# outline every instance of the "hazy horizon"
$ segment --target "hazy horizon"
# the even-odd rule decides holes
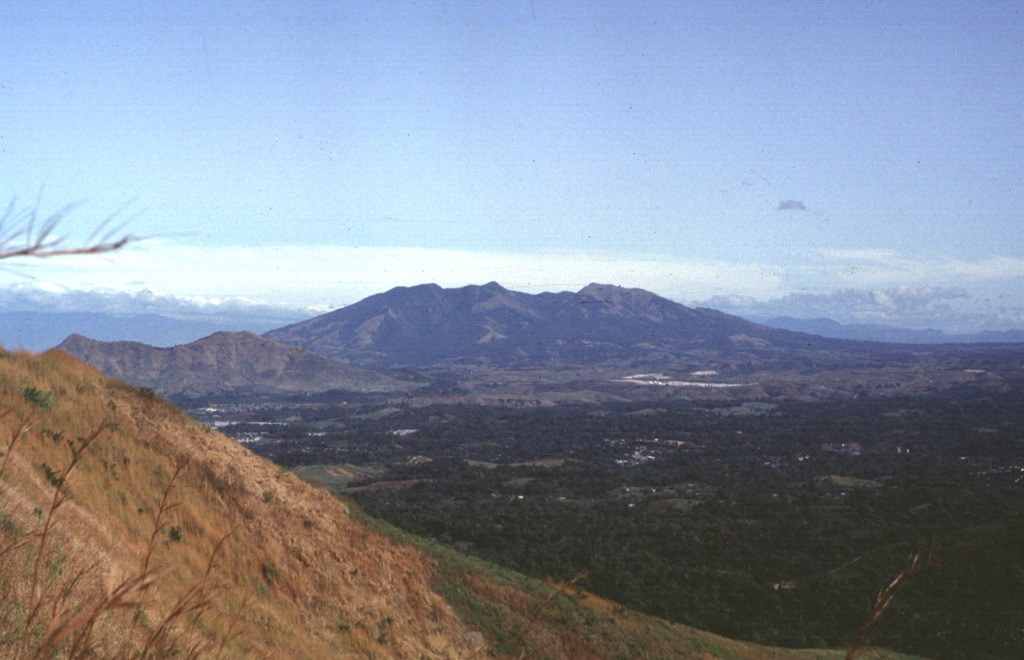
[[[272,305],[239,298],[215,300],[177,298],[145,291],[130,294],[106,291],[60,293],[24,286],[16,286],[0,292],[0,345],[9,350],[21,348],[38,352],[58,345],[73,333],[102,341],[134,341],[160,347],[187,344],[220,331],[263,333],[328,312],[334,308],[300,308]],[[803,295],[765,303],[743,298],[716,297],[693,306],[714,308],[764,325],[837,338],[903,343],[969,342],[982,341],[1018,341],[1024,330],[1008,327],[995,330],[983,327],[959,331],[945,330],[928,322],[928,314],[914,323],[909,313],[902,324],[893,323],[884,312],[895,304],[907,310],[914,308],[913,292],[889,292],[894,296],[905,296],[905,301],[877,300],[878,293],[867,295],[849,291],[815,299]],[[846,314],[829,316],[826,311],[832,309],[843,298]],[[1002,336],[987,333],[1010,333]]]

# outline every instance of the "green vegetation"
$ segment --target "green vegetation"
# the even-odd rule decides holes
[[[554,660],[570,657],[646,658],[653,660],[684,658],[713,658],[717,660],[842,660],[847,653],[836,649],[816,651],[787,651],[738,642],[640,614],[582,591],[573,579],[556,584],[526,576],[495,564],[472,557],[397,528],[354,507],[352,515],[368,527],[384,534],[397,543],[413,546],[429,554],[434,561],[433,588],[452,606],[463,621],[489,642],[489,648],[508,657],[527,657]],[[859,657],[869,660],[921,660],[915,657],[886,650],[867,650]]]
[[[42,391],[32,386],[24,388],[22,394],[25,400],[36,405],[44,411],[48,411],[53,407],[54,403],[53,393],[50,391]]]
[[[296,474],[309,481],[325,488],[333,492],[342,492],[352,481],[371,479],[384,473],[385,469],[378,466],[357,466],[348,464],[346,465],[307,465],[298,467],[294,470]]]
[[[736,638],[790,647],[837,647],[854,640],[873,597],[902,569],[911,553],[934,551],[936,562],[900,588],[891,607],[868,632],[866,641],[944,659],[1018,659],[1024,648],[1024,501],[1019,498],[1024,451],[1024,406],[1016,395],[968,398],[953,392],[945,397],[746,406],[757,413],[735,414],[735,404],[668,402],[522,409],[463,405],[407,406],[378,417],[373,406],[282,408],[274,413],[303,419],[280,429],[279,438],[258,448],[286,465],[316,460],[320,472],[340,464],[354,474],[371,465],[362,478],[347,478],[348,493],[373,514],[441,544],[539,578],[565,580],[589,570],[580,586],[637,610]],[[466,612],[485,623],[489,614],[455,585],[447,595],[463,595]],[[403,483],[401,488],[367,487]],[[417,430],[396,436],[395,429]]]

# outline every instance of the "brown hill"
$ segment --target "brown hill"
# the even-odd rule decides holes
[[[584,594],[557,590],[379,526],[345,503],[250,452],[231,439],[202,426],[156,396],[104,376],[60,351],[37,355],[0,352],[0,627],[0,657],[199,658],[567,658],[820,659],[841,657],[839,652],[793,652],[739,643],[632,613]]]
[[[285,345],[248,332],[219,332],[189,344],[166,348],[158,348],[135,342],[100,342],[75,334],[67,338],[58,348],[92,365],[108,376],[122,379],[139,387],[149,387],[163,394],[203,394],[226,392],[286,393],[295,392],[317,392],[335,389],[369,392],[402,390],[410,385],[371,370],[357,368],[298,347]]]

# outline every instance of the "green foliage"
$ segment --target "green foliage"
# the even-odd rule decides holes
[[[22,389],[22,394],[25,400],[34,404],[45,411],[49,411],[54,405],[54,399],[52,391],[42,391],[37,388],[29,386]]]
[[[52,578],[56,578],[62,575],[64,571],[68,556],[61,548],[58,547],[54,549],[49,568],[51,577]]]
[[[392,616],[382,616],[377,623],[377,632],[378,632],[376,640],[378,644],[385,644],[387,641],[390,628],[394,621]]]
[[[268,584],[271,585],[280,579],[280,570],[274,562],[269,560],[261,563],[261,573]]]
[[[60,483],[61,477],[59,473],[54,470],[44,461],[41,466],[44,473],[47,479],[51,485],[56,486]]]
[[[591,573],[583,587],[635,609],[733,637],[792,647],[842,646],[852,640],[872,599],[915,551],[935,548],[941,566],[923,572],[896,595],[895,605],[869,630],[867,641],[943,658],[1024,658],[1024,505],[1015,482],[1024,453],[1024,398],[1009,393],[1006,397],[961,401],[956,396],[816,404],[787,403],[752,414],[732,414],[733,405],[676,402],[525,409],[451,405],[404,409],[382,416],[329,406],[284,431],[306,438],[301,444],[273,443],[277,460],[347,465],[360,461],[388,466],[350,483],[348,493],[371,513],[411,532],[536,577],[568,578],[587,568]],[[453,559],[438,566],[438,589],[463,616],[507,652],[516,635],[479,595],[467,588]],[[403,489],[351,490],[376,481],[412,484]],[[311,443],[302,425],[337,430]],[[822,449],[846,443],[862,445],[860,456]],[[390,429],[418,428],[397,442]],[[309,413],[286,408],[279,417]],[[433,459],[410,463],[410,455]]]
[[[0,532],[9,537],[15,542],[21,537],[23,533],[21,528],[9,514],[0,511]]]

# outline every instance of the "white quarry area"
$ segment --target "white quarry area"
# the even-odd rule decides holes
[[[717,382],[676,380],[664,374],[636,374],[617,379],[613,382],[619,382],[643,385],[675,387],[718,388],[728,388],[749,387],[757,383],[727,383]],[[692,376],[717,375],[716,371],[700,371],[691,373]]]

